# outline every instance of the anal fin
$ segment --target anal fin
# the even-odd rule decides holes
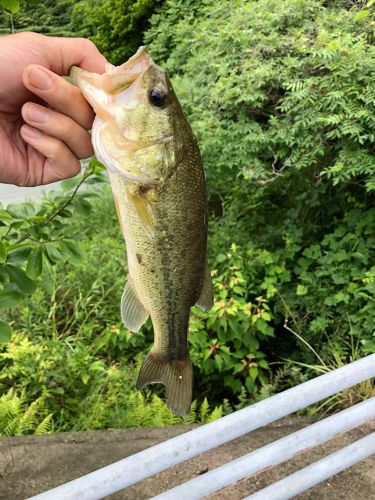
[[[137,389],[140,389],[147,385],[157,383],[162,383],[166,389],[166,404],[173,413],[178,416],[185,416],[189,414],[191,405],[192,395],[192,365],[189,355],[186,359],[169,361],[160,357],[155,353],[150,352],[145,359],[140,370],[136,386]]]
[[[130,330],[130,331],[137,332],[145,322],[149,315],[137,297],[135,293],[134,289],[129,279],[125,286],[121,299],[121,315],[124,326]]]
[[[196,303],[198,307],[205,311],[207,311],[211,309],[214,303],[214,296],[211,275],[208,265],[208,262],[206,261],[204,276],[201,293]]]

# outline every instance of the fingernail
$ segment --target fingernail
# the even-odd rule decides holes
[[[31,85],[35,88],[41,90],[46,90],[50,89],[52,85],[52,81],[51,78],[47,72],[46,73],[43,69],[34,66],[30,70],[28,74],[28,78]]]
[[[28,125],[24,125],[22,128],[22,135],[29,139],[35,139],[39,138],[42,134],[42,132],[35,128]]]
[[[26,116],[28,120],[38,123],[45,123],[49,120],[50,116],[50,112],[48,109],[31,105],[28,105],[26,109]]]

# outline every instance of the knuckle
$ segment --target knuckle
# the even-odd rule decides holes
[[[86,38],[81,37],[77,39],[80,41],[79,42],[84,50],[88,51],[90,52],[94,50],[96,51],[97,49],[95,44],[90,40]]]
[[[92,109],[77,88],[71,85],[69,91],[70,95],[67,99],[67,102],[70,102],[71,112],[69,113],[72,118],[81,126],[86,130],[90,129],[92,125],[94,116]]]
[[[82,126],[85,131],[91,129],[94,117],[92,110],[87,106],[87,108],[83,108],[81,113],[80,118],[79,124]]]
[[[71,171],[74,176],[78,174],[79,173],[81,169],[81,165],[79,161],[77,160],[73,162],[72,161],[71,167]]]
[[[19,38],[20,37],[21,37],[26,41],[35,43],[36,42],[41,40],[43,36],[40,34],[34,32],[28,31],[24,31],[26,32],[18,33]]]
[[[66,150],[66,145],[65,147],[64,143],[59,140],[55,139],[54,138],[51,142],[50,147],[50,153],[48,156],[52,159],[56,160],[63,156]]]
[[[76,152],[77,156],[81,159],[89,157],[93,154],[93,150],[89,134],[85,130],[80,127],[79,130],[72,130],[69,136],[66,140],[66,142],[71,149]]]
[[[72,158],[65,162],[65,172],[64,177],[67,178],[73,177],[77,175],[80,171],[81,167],[80,163],[77,158]]]
[[[68,145],[76,143],[80,144],[83,138],[83,132],[84,132],[74,120],[68,117],[64,117],[62,122],[61,127],[63,131],[63,139]]]
[[[80,155],[80,159],[83,159],[88,158],[94,154],[93,148],[90,141],[87,145]]]

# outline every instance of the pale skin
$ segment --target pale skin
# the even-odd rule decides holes
[[[62,77],[68,75],[71,66],[76,65],[91,72],[104,73],[107,61],[91,41],[80,38],[68,38],[48,37],[34,33],[18,33],[0,37],[0,125],[0,183],[7,183],[22,186],[33,186],[47,184],[74,176],[80,171],[80,159],[90,157],[93,153],[89,132],[94,118],[93,110],[82,96],[78,89]]]

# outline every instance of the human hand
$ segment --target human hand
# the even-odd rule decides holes
[[[103,73],[107,62],[91,41],[81,38],[67,38],[49,37],[34,33],[19,33],[11,35],[0,36],[0,147],[0,182],[14,184],[21,186],[32,186],[46,184],[76,175],[80,170],[79,159],[87,158],[93,154],[90,136],[88,132],[93,122],[94,113],[77,88],[60,76],[69,74],[70,66],[76,65],[92,72]]]

